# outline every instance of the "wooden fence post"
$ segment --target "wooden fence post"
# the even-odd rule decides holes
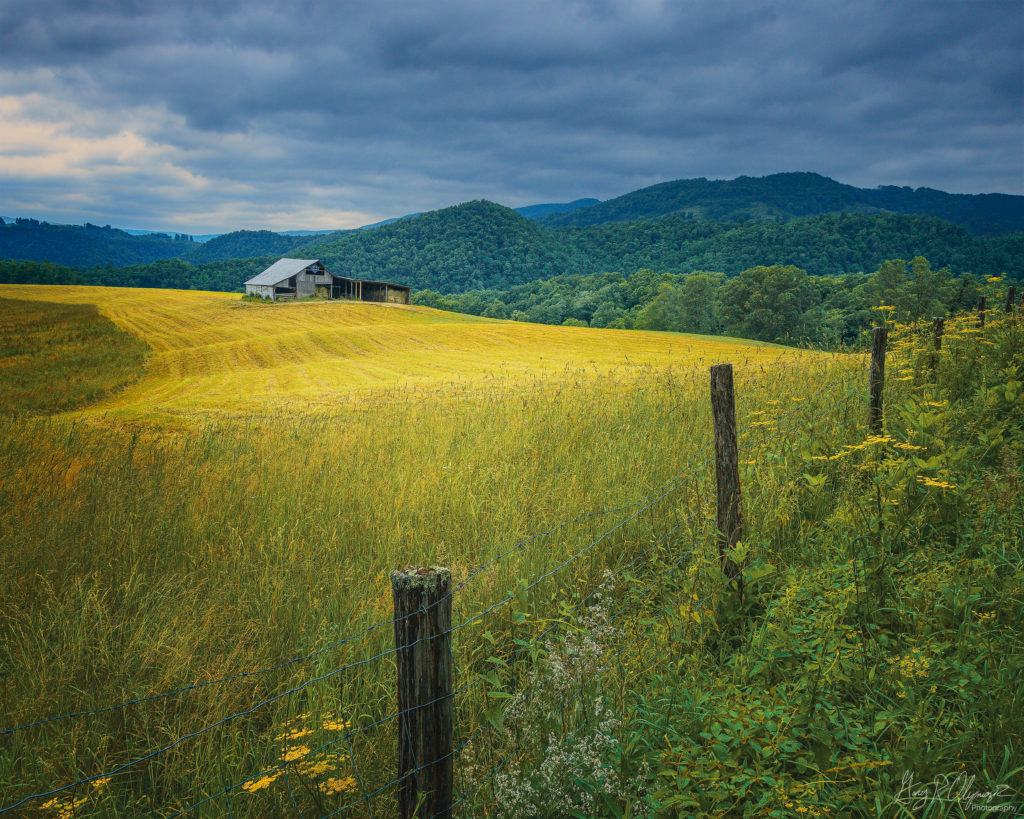
[[[731,580],[736,580],[738,591],[742,594],[743,584],[741,570],[725,553],[743,538],[743,522],[738,464],[738,443],[734,400],[733,369],[731,364],[720,364],[711,367],[711,400],[715,437],[718,545],[723,573]]]
[[[444,817],[450,816],[453,791],[453,670],[450,646],[451,608],[451,574],[448,568],[409,566],[391,573],[394,604],[394,624],[398,682],[399,815],[402,819]]]
[[[942,338],[944,330],[944,319],[941,317],[936,317],[933,322],[934,336],[934,348],[937,352],[941,350],[942,342]]]
[[[979,298],[978,305],[978,314],[977,327],[984,328],[985,324],[985,314],[987,306],[987,299],[984,295]]]
[[[885,358],[888,329],[880,327],[874,329],[872,339],[871,359],[869,377],[870,402],[869,411],[869,426],[871,433],[877,435],[881,433],[883,421],[883,397]]]
[[[1007,290],[1005,306],[1005,312],[1009,314],[1013,314],[1015,310],[1015,304],[1016,288],[1012,284]]]

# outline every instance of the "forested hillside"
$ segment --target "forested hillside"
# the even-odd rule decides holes
[[[658,221],[561,229],[545,228],[498,204],[477,201],[384,226],[374,230],[347,234],[332,242],[303,247],[304,255],[322,259],[334,273],[365,278],[387,280],[448,293],[487,288],[501,289],[562,274],[583,275],[613,271],[629,274],[644,267],[658,272],[719,271],[731,276],[758,264],[794,264],[814,275],[831,275],[874,270],[885,259],[926,256],[936,265],[988,277],[1024,267],[1024,233],[995,237],[975,237],[964,229],[935,218],[889,214],[826,214],[783,223],[757,222],[737,225],[672,217]]]
[[[321,259],[329,270],[339,275],[396,282],[419,288],[432,287],[454,292],[483,287],[502,287],[536,278],[544,278],[567,272],[590,272],[586,257],[573,258],[560,233],[540,226],[511,209],[486,201],[475,201],[391,223],[371,230],[349,233],[331,242],[315,242],[301,250],[308,257]]]
[[[644,267],[662,271],[716,270],[731,275],[758,264],[795,264],[814,276],[870,271],[885,259],[926,256],[937,265],[988,276],[1024,267],[1024,232],[990,237],[976,237],[964,229],[937,218],[888,214],[825,214],[782,223],[754,222],[735,224],[696,221],[673,217],[653,222],[641,222],[563,229],[571,258],[585,258],[591,270],[631,272]]]
[[[452,293],[481,288],[502,288],[563,274],[584,275],[609,271],[629,273],[645,267],[662,273],[710,269],[732,275],[757,264],[794,264],[817,276],[870,270],[886,259],[925,255],[937,265],[988,276],[1024,267],[1024,197],[994,194],[956,195],[933,190],[889,187],[862,190],[812,173],[788,173],[759,178],[743,177],[730,181],[698,179],[663,183],[604,202],[589,200],[529,206],[515,210],[482,200],[382,223],[364,229],[309,236],[240,229],[199,244],[186,235],[132,235],[109,227],[52,225],[27,219],[0,226],[0,258],[51,262],[84,269],[108,266],[121,267],[177,258],[196,265],[246,258],[289,255],[319,258],[341,275],[390,281]],[[204,272],[201,278],[222,280],[229,290],[242,284],[216,272]]]
[[[140,235],[133,235],[118,229],[93,225],[55,225],[30,219],[19,219],[12,223],[0,224],[0,259],[17,259],[52,262],[64,265],[90,267],[110,264],[117,266],[145,263],[163,259],[180,257],[199,245],[184,234],[171,235],[160,233]]]
[[[0,280],[10,282],[46,281],[240,291],[243,282],[280,256],[319,258],[337,275],[394,282],[448,294],[479,290],[507,290],[532,281],[615,272],[628,276],[643,268],[659,274],[715,271],[731,277],[759,265],[794,265],[814,277],[871,272],[888,259],[925,257],[936,267],[985,278],[1024,271],[1024,231],[981,236],[948,220],[956,218],[973,226],[1015,223],[1024,197],[951,195],[936,191],[889,188],[866,191],[812,174],[783,174],[757,179],[742,177],[731,182],[692,180],[657,185],[611,201],[533,220],[510,208],[480,200],[389,222],[370,229],[301,237],[265,231],[235,231],[199,244],[186,235],[132,235],[112,228],[60,226],[26,220],[0,226],[0,258],[52,262],[73,269],[27,264],[0,265]],[[948,218],[877,211],[876,203],[941,210]],[[521,209],[535,216],[544,210],[572,208],[589,200]],[[560,220],[605,223],[557,227],[546,224]],[[865,212],[819,213],[847,208]],[[675,208],[675,215],[656,217]]]
[[[935,218],[889,214],[837,214],[803,218],[784,223],[726,224],[673,217],[659,221],[560,229],[545,228],[502,206],[480,200],[365,231],[352,231],[325,242],[319,237],[286,253],[323,260],[331,271],[344,276],[391,281],[449,294],[481,290],[504,290],[560,276],[590,276],[613,272],[628,276],[644,268],[655,273],[684,274],[693,271],[713,271],[732,277],[759,265],[792,265],[816,277],[871,272],[888,259],[925,257],[936,267],[984,278],[1006,274],[1016,277],[1024,267],[1024,233],[978,238],[961,228]],[[0,264],[0,281],[15,283],[54,283],[74,281],[93,284],[241,291],[243,282],[273,262],[281,253],[193,265],[185,258],[124,267],[72,268],[28,262]],[[268,243],[283,237],[270,233]],[[577,315],[566,313],[557,322]]]
[[[217,236],[189,251],[184,258],[191,262],[198,264],[251,257],[274,256],[283,256],[300,247],[310,243],[312,237],[305,235],[288,235],[265,230],[256,231],[242,230]]]
[[[742,176],[732,180],[687,179],[661,183],[570,213],[546,215],[539,220],[550,226],[581,226],[660,219],[672,215],[684,218],[730,222],[750,220],[784,221],[798,217],[837,212],[889,212],[935,216],[962,226],[976,234],[997,233],[1024,229],[1024,197],[1001,194],[952,194],[932,189],[885,186],[874,189],[857,188],[814,173],[777,173],[763,177]]]

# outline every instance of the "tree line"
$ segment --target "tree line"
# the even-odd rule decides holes
[[[946,315],[974,308],[980,294],[1000,285],[1001,277],[956,276],[949,267],[935,269],[926,258],[919,256],[910,260],[894,259],[883,262],[872,274],[856,273],[816,277],[793,265],[754,266],[730,278],[723,273],[697,270],[684,274],[662,273],[643,268],[630,275],[606,273],[583,276],[563,275],[502,290],[480,290],[448,295],[424,289],[411,296],[414,304],[494,318],[569,326],[670,331],[749,338],[790,344],[803,342],[835,347],[856,343],[864,330],[877,323],[879,307],[901,322]]]

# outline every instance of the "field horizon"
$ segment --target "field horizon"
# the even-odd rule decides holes
[[[0,285],[0,298],[95,306],[102,315],[149,346],[145,368],[135,383],[79,411],[85,414],[171,420],[202,414],[248,416],[261,411],[287,408],[311,412],[342,408],[405,390],[435,393],[451,389],[461,394],[475,384],[492,388],[496,382],[529,384],[531,389],[560,380],[569,371],[599,381],[613,373],[640,368],[709,365],[731,356],[762,364],[782,356],[804,357],[817,354],[760,341],[688,334],[551,326],[478,317],[419,306],[315,301],[267,305],[243,301],[239,295],[218,292],[84,286]]]

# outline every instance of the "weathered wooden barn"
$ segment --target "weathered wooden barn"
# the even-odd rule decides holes
[[[282,258],[258,275],[245,282],[246,295],[256,295],[274,300],[282,300],[309,297],[317,297],[327,299],[340,299],[409,304],[410,287],[387,282],[372,281],[338,276],[327,271],[320,260]]]

